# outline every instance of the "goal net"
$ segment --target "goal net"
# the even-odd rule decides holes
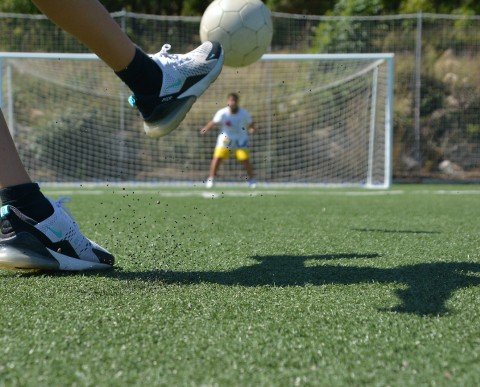
[[[164,138],[152,139],[145,136],[142,121],[137,112],[127,104],[129,91],[97,57],[87,54],[46,54],[0,53],[0,102],[23,161],[35,180],[43,182],[65,183],[80,182],[197,182],[205,180],[216,140],[216,132],[201,137],[199,130],[221,108],[225,106],[227,93],[236,92],[241,96],[240,104],[250,112],[259,130],[250,139],[251,156],[258,180],[271,183],[304,183],[354,185],[373,187],[389,187],[391,178],[391,148],[393,81],[393,54],[358,54],[266,55],[257,63],[245,68],[225,68],[215,83],[195,105],[179,128]],[[243,178],[243,171],[234,159],[222,164],[219,180],[234,181]]]

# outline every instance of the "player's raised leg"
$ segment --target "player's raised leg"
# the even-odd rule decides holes
[[[3,115],[0,110],[0,200],[2,205],[0,209],[0,269],[33,269],[72,270],[105,269],[111,268],[114,262],[113,256],[95,243],[90,241],[81,234],[76,223],[64,210],[61,203],[51,201],[42,194],[37,184],[33,183],[20,160]]]
[[[55,23],[78,39],[100,57],[125,83],[134,92],[129,100],[132,106],[137,107],[145,121],[145,130],[149,136],[162,136],[176,128],[184,118],[196,100],[220,74],[224,59],[223,50],[219,43],[207,42],[187,54],[169,54],[170,46],[166,43],[159,52],[151,57],[135,46],[101,4],[96,0],[33,0],[37,7]]]

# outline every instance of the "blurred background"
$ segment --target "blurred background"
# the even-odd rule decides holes
[[[292,13],[319,15],[365,15],[388,14],[424,12],[466,14],[470,15],[480,13],[480,3],[474,0],[268,0],[263,2],[273,11]],[[106,0],[101,2],[112,12],[124,9],[128,11],[161,15],[181,15],[188,16],[201,15],[211,1],[207,0]],[[3,0],[0,6],[0,12],[39,13],[30,0]]]
[[[395,52],[395,64],[394,169],[393,173],[395,181],[480,181],[480,10],[480,2],[471,0],[456,1],[438,0],[349,0],[327,1],[295,0],[267,0],[267,4],[273,12],[274,34],[271,51],[277,53],[368,53]],[[198,0],[159,1],[155,0],[129,1],[111,0],[103,2],[125,31],[146,51],[158,51],[158,36],[172,44],[179,53],[187,50],[198,44],[200,16],[210,1]],[[54,26],[39,13],[29,0],[2,0],[0,6],[0,51],[69,52],[87,52],[86,48]]]

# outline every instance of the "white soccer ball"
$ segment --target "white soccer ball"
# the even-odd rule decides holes
[[[225,64],[228,66],[237,67],[246,66],[258,60],[267,50],[271,42],[273,33],[273,28],[271,14],[268,8],[259,0],[214,0],[208,7],[202,17],[200,27],[200,35],[202,42],[207,40],[220,42],[224,48],[225,54]]]

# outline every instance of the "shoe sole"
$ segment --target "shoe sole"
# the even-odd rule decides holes
[[[209,87],[218,77],[220,75],[224,61],[224,52],[223,49],[221,55],[215,67],[204,78],[178,97],[178,99],[185,99],[185,103],[180,106],[179,108],[160,120],[153,123],[144,122],[144,130],[148,137],[155,138],[165,136],[177,128],[184,119],[196,101]]]
[[[76,271],[99,270],[108,270],[112,269],[112,266],[105,264],[93,262],[72,258],[47,249],[48,251],[54,258],[41,255],[33,251],[16,249],[17,248],[6,247],[4,248],[0,248],[0,269],[7,270],[33,270],[64,271]]]
[[[197,99],[197,97],[192,96],[187,98],[186,98],[184,102],[179,108],[160,120],[154,123],[150,123],[144,122],[144,130],[148,137],[153,138],[163,137],[171,132],[179,126],[193,106]]]
[[[15,246],[4,244],[0,244],[0,269],[7,270],[22,270],[37,271],[41,270],[58,271],[75,271],[98,270],[108,270],[113,268],[113,266],[97,262],[93,262],[74,258],[65,255],[51,250],[42,245],[39,241],[29,234],[23,233],[23,235],[20,234],[22,241],[26,241],[25,247],[21,247],[21,243],[15,243]]]

